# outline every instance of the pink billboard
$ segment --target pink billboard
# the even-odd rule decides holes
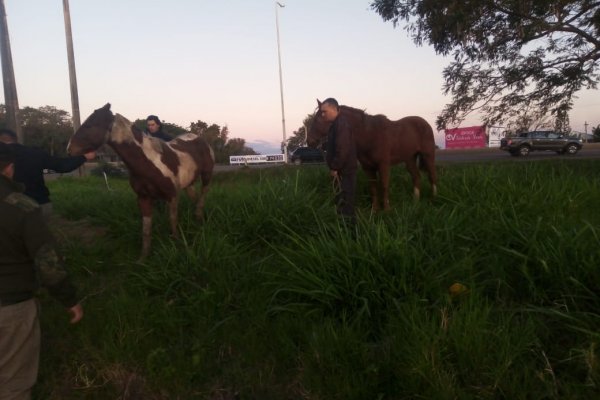
[[[473,126],[469,127],[450,129],[445,129],[445,139],[446,149],[459,148],[479,148],[487,146],[487,139],[485,131],[485,126]]]

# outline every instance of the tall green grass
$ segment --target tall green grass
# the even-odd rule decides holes
[[[85,300],[86,318],[77,326],[68,326],[64,312],[52,301],[44,301],[42,366],[36,396],[41,399],[409,399],[532,399],[595,398],[599,393],[598,347],[600,322],[600,215],[597,211],[600,189],[596,173],[600,160],[555,160],[496,165],[476,164],[439,167],[439,196],[432,200],[426,183],[421,202],[413,202],[408,174],[399,169],[393,173],[391,212],[371,214],[366,179],[359,173],[359,217],[356,229],[347,229],[335,216],[328,173],[323,167],[289,167],[216,173],[206,206],[206,222],[200,226],[194,219],[192,202],[183,197],[180,204],[181,240],[170,240],[165,212],[155,216],[152,254],[143,265],[135,262],[141,243],[141,223],[134,196],[126,181],[111,180],[112,192],[97,178],[56,180],[51,186],[56,211],[69,219],[89,221],[90,229],[105,227],[109,232],[86,245],[68,232],[64,252]],[[458,281],[468,289],[455,297],[447,289]]]

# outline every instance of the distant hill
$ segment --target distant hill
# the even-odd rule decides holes
[[[277,142],[271,142],[260,140],[256,140],[254,141],[247,141],[246,146],[251,148],[259,154],[280,154],[281,152],[280,144]]]

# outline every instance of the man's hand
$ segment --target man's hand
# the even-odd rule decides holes
[[[330,176],[336,178],[340,177],[339,176],[339,174],[337,170],[330,170]]]
[[[95,151],[91,151],[89,152],[84,154],[84,156],[88,161],[92,160],[96,157],[96,153]]]
[[[71,324],[75,324],[81,320],[84,314],[82,306],[79,303],[69,309],[68,308],[68,312],[72,315],[72,317],[70,321]]]

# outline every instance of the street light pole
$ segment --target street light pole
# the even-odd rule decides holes
[[[275,4],[276,24],[277,38],[278,60],[279,70],[279,75],[280,91],[281,103],[282,125],[283,137],[282,148],[282,152],[284,155],[284,159],[287,164],[287,147],[286,138],[285,117],[284,104],[283,85],[282,74],[281,59],[280,40],[279,31],[278,8],[280,7],[282,8],[286,6],[277,1],[276,1]]]

